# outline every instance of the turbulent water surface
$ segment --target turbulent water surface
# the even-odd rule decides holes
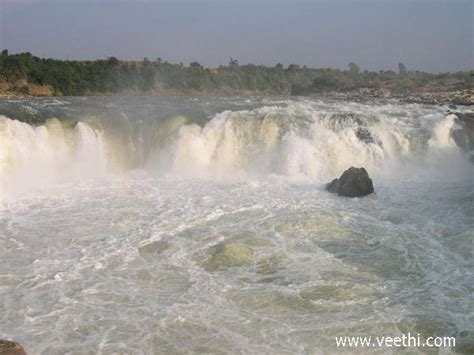
[[[31,354],[94,353],[299,353],[336,352],[334,335],[397,335],[409,332],[426,336],[456,336],[458,347],[472,348],[474,334],[473,261],[474,215],[474,167],[451,139],[451,132],[458,128],[447,107],[385,102],[358,103],[280,98],[52,98],[0,102],[0,338],[12,338],[22,343]],[[364,166],[373,178],[376,193],[364,198],[348,199],[324,192],[324,184],[351,166]]]

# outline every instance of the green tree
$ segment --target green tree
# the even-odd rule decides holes
[[[119,60],[115,57],[112,56],[108,58],[108,64],[112,66],[117,66],[119,64]]]
[[[239,63],[238,60],[231,57],[229,63],[229,67],[233,69],[235,69],[239,67]]]
[[[360,71],[360,70],[359,66],[355,63],[352,62],[348,64],[349,70],[349,71],[351,74],[351,75],[355,76],[359,75]]]
[[[190,63],[190,67],[196,69],[202,69],[202,68],[201,64],[195,61]]]

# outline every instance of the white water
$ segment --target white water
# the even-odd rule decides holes
[[[184,119],[179,112],[156,124],[125,114],[131,125],[114,131],[96,117],[70,126],[53,119],[38,128],[4,117],[0,119],[0,255],[3,263],[0,269],[0,338],[13,338],[22,342],[31,353],[182,353],[186,352],[295,353],[335,352],[334,335],[397,335],[404,333],[455,335],[460,346],[472,346],[473,273],[474,203],[473,166],[450,138],[455,119],[441,108],[383,103],[355,104],[271,99],[253,106],[237,98],[232,104],[243,107],[211,114],[198,126],[192,116]],[[373,178],[376,194],[360,199],[343,199],[324,191],[324,184],[352,165],[366,167]],[[362,126],[372,139],[364,142],[356,136]],[[164,104],[150,104],[158,112]],[[200,108],[192,101],[190,111]],[[124,168],[135,164],[134,171]]]
[[[10,196],[46,185],[52,185],[67,181],[76,181],[81,179],[102,177],[106,172],[107,166],[101,134],[84,123],[80,122],[73,128],[66,127],[56,119],[49,120],[45,125],[36,127],[0,115],[0,191],[4,197]]]
[[[375,107],[356,105],[345,107],[340,113],[306,103],[291,103],[285,106],[266,106],[251,110],[237,111],[225,111],[216,115],[202,127],[181,116],[171,118],[155,129],[154,140],[144,148],[139,146],[145,144],[140,137],[119,140],[109,134],[104,138],[100,128],[93,129],[87,123],[81,122],[72,127],[51,118],[44,126],[35,127],[4,117],[0,118],[2,136],[0,161],[2,186],[11,185],[15,188],[18,184],[41,185],[47,182],[56,184],[58,179],[79,179],[101,177],[108,170],[112,170],[113,163],[124,158],[115,150],[146,151],[150,154],[145,160],[145,166],[148,170],[213,178],[217,176],[229,177],[240,173],[263,176],[273,174],[322,182],[341,174],[349,165],[365,166],[370,172],[379,173],[386,168],[410,159],[417,159],[417,163],[425,163],[431,159],[433,154],[449,154],[448,159],[465,159],[449,133],[455,128],[454,115],[444,115],[440,113],[430,113],[416,117],[411,112],[405,117],[398,117],[403,111],[391,116],[382,111],[392,108],[400,111],[400,107]],[[356,132],[362,128],[370,136],[369,141],[360,140]]]

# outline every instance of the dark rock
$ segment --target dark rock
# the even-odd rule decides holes
[[[378,119],[370,116],[361,116],[356,114],[350,113],[333,113],[328,122],[330,128],[336,132],[342,129],[349,128],[354,129],[355,134],[358,139],[363,142],[367,144],[373,143],[378,145],[383,146],[382,142],[375,136],[377,135],[372,134],[368,127],[378,122]]]
[[[26,353],[21,345],[17,342],[0,339],[0,355],[26,355]]]
[[[331,128],[334,129],[339,129],[347,127],[352,127],[354,126],[363,125],[365,121],[363,117],[352,113],[348,113],[342,112],[344,113],[335,113],[331,115],[329,123],[331,124]]]
[[[460,127],[457,129],[453,129],[451,133],[452,137],[457,145],[463,150],[467,152],[474,151],[474,113],[458,113],[454,112],[457,118],[456,121]]]
[[[470,98],[454,98],[452,101],[452,103],[457,105],[464,106],[470,106],[474,104]]]
[[[457,106],[453,104],[451,104],[447,107],[454,110],[458,109],[457,108]]]
[[[326,185],[326,190],[333,193],[337,193],[339,196],[354,197],[359,197],[364,196],[370,194],[374,192],[373,184],[367,172],[363,167],[359,168],[351,167],[343,173],[339,179],[335,179]]]
[[[359,128],[363,129],[368,130],[367,126],[368,127],[380,121],[377,118],[372,116],[364,116],[352,113],[335,113],[330,116],[328,123],[329,127],[335,131],[346,128]]]
[[[458,118],[460,121],[468,123],[474,123],[474,113],[465,113],[455,112],[455,114]]]
[[[358,139],[366,143],[374,143],[375,141],[371,133],[367,128],[363,127],[358,127],[355,132],[356,135]]]
[[[337,193],[339,188],[339,183],[340,183],[338,178],[337,178],[335,179],[334,179],[329,183],[326,186],[326,190],[333,193]]]

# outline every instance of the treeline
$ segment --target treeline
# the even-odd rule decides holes
[[[131,93],[155,94],[160,93],[222,93],[255,92],[281,94],[303,94],[334,90],[343,91],[358,88],[381,88],[389,86],[394,87],[398,90],[411,90],[419,86],[440,78],[455,78],[461,86],[470,85],[473,72],[465,72],[441,74],[433,74],[416,71],[408,71],[403,64],[399,64],[399,71],[362,72],[355,63],[350,63],[347,70],[331,69],[315,69],[293,64],[285,68],[281,63],[271,67],[250,64],[240,65],[237,60],[231,58],[228,65],[213,69],[206,68],[195,61],[188,66],[169,63],[158,58],[152,61],[146,58],[142,61],[120,61],[114,56],[104,60],[86,61],[74,61],[38,58],[30,53],[10,54],[5,49],[0,56],[0,82],[11,83],[10,90],[28,94],[28,85],[15,85],[23,80],[31,84],[52,86],[54,95],[64,95],[68,96],[83,95]]]

